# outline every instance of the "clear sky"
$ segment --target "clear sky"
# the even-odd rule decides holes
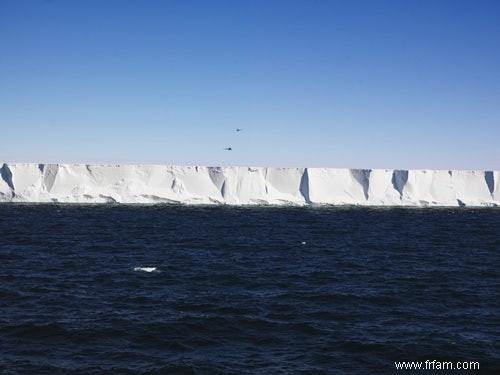
[[[0,162],[156,163],[202,165],[303,166],[379,168],[500,169],[500,1],[420,0],[381,1],[287,0],[170,1],[137,0],[0,0]]]

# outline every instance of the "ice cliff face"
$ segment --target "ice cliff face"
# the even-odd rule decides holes
[[[4,164],[0,169],[0,202],[44,202],[99,203],[113,202],[126,203],[167,203],[244,205],[249,204],[287,204],[302,205],[311,204],[409,206],[500,206],[500,171],[389,170],[311,168],[221,167],[204,167],[149,165],[94,165],[72,164]]]

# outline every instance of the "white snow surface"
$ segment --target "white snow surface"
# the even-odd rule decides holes
[[[301,205],[318,204],[341,205],[406,206],[500,206],[500,171],[356,169],[306,168],[237,167],[172,166],[162,165],[96,165],[74,164],[13,164],[3,163],[0,169],[0,202],[128,203],[143,203],[224,204],[235,205]]]

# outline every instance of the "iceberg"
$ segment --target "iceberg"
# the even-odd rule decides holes
[[[139,271],[151,273],[154,272],[158,272],[156,267],[134,267],[134,271]]]
[[[142,204],[159,203],[249,205],[323,205],[404,206],[500,206],[500,171],[424,170],[302,168],[249,167],[234,166],[224,167],[150,165],[97,165],[75,164],[13,164],[3,163],[0,169],[0,202],[41,202],[84,203],[138,203]]]

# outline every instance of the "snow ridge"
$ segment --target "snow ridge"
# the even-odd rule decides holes
[[[401,206],[500,206],[500,172],[494,171],[355,169],[313,168],[228,167],[146,165],[95,165],[73,164],[11,164],[3,163],[0,169],[0,202],[55,202],[78,203],[159,203],[253,205],[269,204],[278,205],[303,205],[320,204],[343,205]]]

